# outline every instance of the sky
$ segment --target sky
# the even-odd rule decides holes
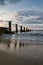
[[[5,22],[2,24],[1,22],[5,21],[8,22],[6,21],[10,20],[14,23],[12,24],[18,23],[18,25],[22,25],[21,24],[24,26],[34,29],[43,29],[43,0],[0,0],[0,26],[5,25],[3,24],[7,24]]]

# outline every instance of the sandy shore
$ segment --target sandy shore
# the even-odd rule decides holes
[[[22,57],[18,57],[13,55],[11,55],[8,53],[0,50],[0,65],[43,65],[43,60],[39,59],[41,60],[36,59],[32,58],[34,59],[27,59]]]
[[[26,62],[28,62],[25,58],[17,57],[13,55],[11,55],[6,52],[0,50],[0,65],[28,65],[28,63]]]

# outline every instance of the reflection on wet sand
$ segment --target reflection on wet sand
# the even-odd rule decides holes
[[[24,47],[24,43],[20,42],[22,41],[20,39],[18,44],[17,41],[16,39],[14,43],[14,45],[16,49],[17,45],[19,45],[19,48]]]
[[[28,46],[27,41],[26,42],[23,38],[22,40],[22,36],[19,40],[18,38],[18,34],[17,33],[13,39],[11,35],[11,37],[9,36],[10,37],[5,36],[1,36],[0,38],[0,42],[2,45],[2,43],[6,46],[8,47],[6,48],[11,48],[11,47],[15,48],[19,47],[17,48],[22,48],[23,46],[23,48]]]
[[[15,44],[14,42],[15,46],[16,49],[17,44],[17,40],[15,40]]]
[[[21,49],[22,45],[24,48],[24,43],[20,42],[22,41],[20,40],[19,46]]]
[[[18,34],[16,34],[14,45],[16,49],[17,46],[18,44],[20,49],[23,45],[24,48],[24,43],[22,43],[22,38],[21,40],[18,40]],[[19,43],[17,42],[19,41]]]
[[[19,40],[18,38],[18,34],[17,33],[14,37],[12,36],[0,36],[0,44],[5,45],[3,46],[8,46],[6,47],[11,49],[12,48],[21,48],[28,47],[30,45],[42,45],[43,43],[41,43],[41,44],[36,42],[25,40],[24,40],[22,36]]]
[[[8,39],[8,49],[10,47],[10,43],[11,43],[10,39]]]
[[[21,38],[19,41],[17,33],[15,37],[15,38],[12,39],[12,37],[6,37],[8,36],[4,37],[6,36],[2,36],[1,35],[0,40],[1,45],[2,43],[6,46],[8,47],[6,48],[10,48],[12,44],[12,47],[17,48],[17,46],[20,48],[25,47],[23,46],[27,46],[26,45],[24,41],[23,42]]]

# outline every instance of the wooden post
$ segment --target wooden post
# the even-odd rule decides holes
[[[15,24],[16,34],[18,31],[18,26],[19,25]]]
[[[24,33],[25,31],[25,26],[24,28]]]
[[[11,21],[9,21],[9,32],[11,32]]]
[[[20,26],[20,32],[22,32],[22,26]]]

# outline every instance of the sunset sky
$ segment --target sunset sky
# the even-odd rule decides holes
[[[25,23],[25,26],[36,29],[41,28],[39,29],[43,29],[43,0],[0,0],[0,22],[0,26],[5,24],[5,22],[2,24],[1,22],[6,21],[7,23],[8,20],[12,20],[14,24],[16,23],[24,25]]]

